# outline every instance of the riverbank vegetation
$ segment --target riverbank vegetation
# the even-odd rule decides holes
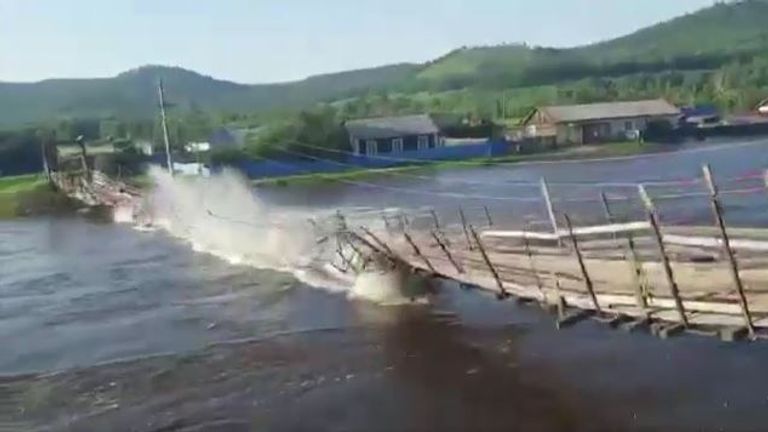
[[[7,177],[0,177],[0,219],[5,219],[28,215],[58,213],[72,210],[76,206],[70,199],[51,188],[46,179],[38,174]]]

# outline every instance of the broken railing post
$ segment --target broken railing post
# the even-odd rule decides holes
[[[463,231],[468,245],[468,249],[471,251],[475,250],[474,249],[470,236],[468,228],[466,216],[465,214],[462,206],[460,206],[459,209],[460,220],[461,220]]]
[[[690,326],[686,315],[682,299],[680,295],[679,288],[674,278],[674,275],[664,242],[656,209],[644,186],[641,183],[638,187],[640,196],[646,208],[649,221],[651,225],[660,255],[665,276],[675,303],[680,320],[685,327]]]
[[[441,231],[441,226],[440,221],[434,209],[430,209],[430,213],[432,217],[434,225],[434,228],[439,231],[440,229]]]
[[[566,213],[564,215],[570,239],[573,245],[580,269],[588,292],[596,311],[601,312],[601,308],[596,295],[593,282],[587,270],[579,245],[577,237],[574,233],[572,223],[570,218]]]
[[[367,235],[387,253],[390,257],[394,257],[394,254],[391,248],[371,231],[365,227],[360,227],[361,231],[362,231]]]
[[[427,267],[431,272],[436,273],[436,269],[434,267],[425,255],[421,251],[408,232],[404,232],[403,234],[406,240],[410,245],[417,256],[425,263]]]
[[[643,269],[639,254],[636,249],[635,242],[633,235],[629,233],[627,240],[629,252],[628,260],[630,265],[631,276],[634,283],[636,301],[639,308],[646,310],[648,306],[648,295],[647,288],[643,281]]]
[[[729,269],[738,293],[740,305],[747,329],[751,338],[755,338],[755,330],[746,295],[742,281],[739,274],[738,263],[730,243],[730,239],[724,222],[722,206],[719,200],[719,195],[718,190],[714,182],[712,173],[709,165],[703,165],[703,171],[706,182],[710,192],[712,208],[716,225],[722,238],[723,246],[724,251],[729,262]]]
[[[469,229],[478,247],[482,257],[489,270],[493,276],[499,289],[499,299],[504,299],[510,296],[504,287],[503,283],[498,272],[492,263],[474,227],[470,226]]]
[[[382,218],[384,222],[386,230],[389,232],[392,230],[391,224],[390,223],[389,218],[386,213],[382,213]]]
[[[437,243],[440,248],[446,256],[449,261],[453,266],[459,274],[463,274],[464,272],[463,268],[458,264],[449,250],[445,243],[441,240],[439,235],[434,231],[431,232],[433,238]]]
[[[488,224],[489,227],[493,227],[494,224],[488,207],[486,205],[483,206],[485,214]]]

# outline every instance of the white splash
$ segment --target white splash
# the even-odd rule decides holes
[[[336,242],[324,239],[322,223],[311,224],[308,220],[332,220],[333,212],[313,213],[269,205],[258,198],[245,179],[235,172],[227,171],[207,178],[197,177],[172,177],[162,170],[154,169],[150,173],[157,184],[147,202],[148,213],[153,225],[158,226],[175,236],[188,242],[194,251],[214,255],[234,265],[244,265],[290,272],[307,284],[345,294],[350,297],[388,305],[408,303],[412,298],[403,294],[405,279],[400,271],[362,273],[358,277],[350,272],[339,271],[332,264],[336,251]],[[148,226],[144,222],[138,226]]]

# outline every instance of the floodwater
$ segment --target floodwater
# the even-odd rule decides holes
[[[626,334],[589,321],[564,331],[555,331],[553,317],[533,306],[518,305],[446,283],[428,305],[385,307],[300,282],[290,274],[232,264],[192,250],[186,243],[160,232],[139,232],[129,227],[74,218],[28,219],[0,224],[0,430],[108,431],[510,431],[700,431],[762,431],[768,423],[768,343],[724,343],[712,338],[688,336],[662,341],[646,334]],[[544,174],[551,182],[656,180],[697,177],[702,160],[711,161],[717,177],[751,177],[768,163],[767,144],[632,160],[487,168],[442,172],[430,181],[404,178],[365,180],[376,185],[326,185],[263,189],[257,192],[263,199],[286,208],[417,208],[433,204],[446,212],[469,201],[452,195],[526,196],[503,182],[536,181]],[[756,193],[732,206],[731,218],[742,223],[762,222],[756,209],[768,203]],[[499,200],[492,210],[500,218],[511,202]],[[482,180],[499,185],[459,184],[456,179]],[[529,209],[516,206],[510,213],[539,212],[532,202]],[[570,196],[564,185],[552,195]]]

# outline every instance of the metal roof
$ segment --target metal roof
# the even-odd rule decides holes
[[[549,106],[538,109],[550,118],[552,122],[560,123],[612,119],[653,116],[679,115],[680,111],[677,107],[662,99],[650,100],[624,102],[600,103],[579,105],[559,106]]]
[[[375,118],[347,121],[345,126],[350,135],[358,139],[376,139],[391,138],[414,135],[429,135],[439,133],[439,129],[429,115],[410,115],[412,116],[390,117]]]

